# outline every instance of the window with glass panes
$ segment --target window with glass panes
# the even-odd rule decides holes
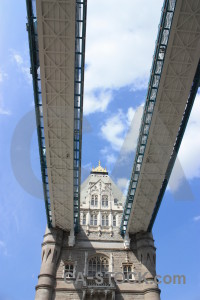
[[[68,278],[73,278],[74,276],[74,264],[72,263],[66,263],[65,266],[65,277]]]
[[[86,215],[85,212],[82,216],[82,225],[86,225]]]
[[[107,215],[102,215],[102,226],[109,226],[109,216]]]
[[[108,196],[107,195],[103,195],[102,198],[102,207],[108,207]]]
[[[105,273],[109,271],[109,262],[107,258],[103,256],[97,255],[99,256],[95,256],[89,259],[88,264],[88,276],[92,276],[92,277],[96,276],[97,273],[102,273],[104,277],[105,275]]]
[[[132,271],[132,266],[129,264],[124,264],[123,266],[123,270],[124,278],[127,279],[132,279],[132,274],[130,274]]]
[[[90,225],[97,225],[97,215],[95,214],[91,214],[90,219]]]
[[[113,227],[117,226],[116,225],[116,215],[113,215]]]
[[[91,200],[91,206],[98,206],[98,195],[92,195]]]

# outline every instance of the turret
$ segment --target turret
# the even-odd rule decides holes
[[[62,244],[63,235],[63,231],[58,229],[51,229],[47,228],[45,233],[44,238],[42,245],[42,262],[41,267],[40,274],[38,277],[38,284],[36,287],[36,293],[35,300],[51,300],[52,298],[52,291],[55,284],[55,280],[56,270],[58,259],[59,257]]]

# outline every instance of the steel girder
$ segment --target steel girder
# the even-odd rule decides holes
[[[151,72],[146,102],[141,126],[136,155],[131,178],[121,225],[121,232],[123,236],[126,232],[133,233],[144,231],[151,230],[166,187],[189,116],[199,83],[199,77],[198,66],[200,55],[200,0],[170,0],[164,2],[163,10]]]

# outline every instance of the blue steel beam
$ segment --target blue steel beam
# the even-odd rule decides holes
[[[190,115],[194,102],[200,83],[200,60],[194,77],[193,82],[188,100],[184,114],[180,128],[177,137],[176,142],[174,146],[173,152],[170,159],[162,186],[154,209],[150,223],[148,227],[148,231],[151,232],[158,212],[169,180],[178,153],[188,122]]]
[[[38,44],[37,23],[35,1],[26,0],[27,11],[27,15],[28,23],[26,24],[28,33],[29,41],[30,58],[31,68],[30,70],[32,75],[33,80],[34,100],[35,104],[36,122],[37,128],[38,140],[40,159],[42,179],[44,196],[46,212],[47,220],[47,224],[49,228],[52,227],[52,222],[50,202],[49,191],[48,179],[46,159],[46,151],[44,131],[43,112],[42,104],[41,83],[40,73],[39,54]]]
[[[149,116],[149,109],[153,113],[158,89],[167,48],[168,41],[170,34],[170,30],[173,18],[169,8],[174,12],[176,5],[176,1],[165,1],[161,18],[160,29],[157,40],[156,46],[149,84],[146,103],[143,115],[142,124],[140,130],[140,134],[138,142],[134,166],[124,210],[121,226],[121,231],[122,235],[125,235],[128,225],[130,215],[139,178],[147,140],[152,117],[152,114]],[[151,216],[147,230],[151,231],[154,223],[161,203],[174,165],[181,143],[189,118],[196,95],[200,82],[200,65],[199,60],[194,63],[198,64],[193,80],[191,88],[188,94],[187,102],[185,102],[185,107],[180,125],[177,129],[177,135],[173,147],[171,156],[169,157],[169,161],[166,167],[166,171],[163,175],[163,180],[160,185],[161,187],[157,197],[152,215]],[[162,62],[160,62],[158,52],[164,45]],[[154,103],[150,105],[148,100],[154,100]],[[197,30],[197,35],[200,33]],[[197,47],[196,49],[198,54]]]
[[[120,228],[122,236],[124,236],[126,232],[128,224],[136,190],[140,174],[141,167],[144,156],[146,146],[153,113],[156,101],[157,91],[158,91],[161,74],[165,59],[165,54],[167,50],[168,41],[172,22],[176,5],[176,0],[165,0],[163,5],[161,17],[158,34],[156,42],[156,47],[154,53],[150,77],[148,87],[147,95],[141,124],[135,159],[133,167],[132,174],[130,181],[123,214]]]
[[[81,159],[82,137],[83,102],[84,84],[85,47],[86,26],[86,22],[87,0],[76,0],[76,12],[75,35],[75,60],[74,64],[75,68],[74,87],[74,158],[74,175],[73,182],[74,188],[73,192],[74,206],[74,228],[76,232],[79,230],[80,216],[80,193],[81,171]],[[48,174],[46,160],[46,152],[44,130],[43,114],[40,71],[39,54],[38,40],[36,6],[36,1],[32,0],[26,0],[27,12],[27,20],[28,18],[27,28],[29,40],[29,44],[31,68],[31,72],[33,79],[33,85],[35,106],[38,140],[40,159],[43,188],[48,228],[52,227],[51,206],[49,192]]]
[[[81,160],[82,138],[82,132],[83,110],[83,105],[84,83],[84,76],[85,54],[85,49],[86,27],[86,20],[87,4],[87,0],[81,1],[76,1],[76,16],[75,51],[75,76],[74,105],[74,222],[75,232],[79,232],[80,218],[80,196],[81,174]]]

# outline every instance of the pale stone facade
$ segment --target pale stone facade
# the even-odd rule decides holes
[[[75,237],[75,241],[73,241],[73,237],[59,229],[47,229],[44,236],[44,241],[42,245],[42,261],[38,284],[36,287],[36,300],[94,299],[114,299],[119,300],[123,299],[154,300],[160,300],[160,291],[156,283],[148,284],[144,281],[138,282],[138,274],[148,272],[145,277],[149,280],[154,278],[155,274],[155,249],[153,239],[151,233],[139,233],[133,236],[122,238],[119,231],[121,215],[123,211],[123,204],[124,198],[121,192],[112,181],[105,170],[100,165],[90,173],[90,175],[82,185],[81,192],[81,207],[80,211],[81,221],[81,230]],[[95,280],[95,276],[99,271],[103,275],[102,279]],[[127,278],[129,272],[134,272],[135,274],[129,275],[129,281]],[[111,276],[104,274],[107,272],[113,272]],[[118,281],[124,277],[124,283]],[[116,276],[117,272],[121,273]]]

